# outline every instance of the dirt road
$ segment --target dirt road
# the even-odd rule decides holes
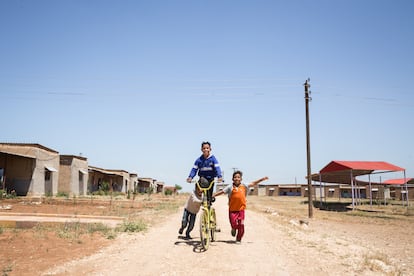
[[[124,234],[112,245],[94,255],[67,263],[61,266],[52,268],[42,275],[213,275],[345,275],[395,275],[413,271],[410,267],[401,269],[397,266],[405,266],[389,258],[383,259],[380,251],[372,249],[372,243],[365,243],[358,238],[339,230],[318,220],[313,220],[306,224],[301,224],[299,219],[281,218],[274,220],[269,218],[278,216],[277,212],[256,212],[246,210],[246,232],[241,244],[235,244],[235,238],[231,236],[227,215],[227,198],[223,196],[216,199],[215,206],[221,231],[217,235],[217,239],[205,253],[201,250],[199,241],[198,218],[192,234],[193,240],[185,240],[178,236],[178,232],[182,209],[166,221],[150,229],[147,233],[133,234]]]

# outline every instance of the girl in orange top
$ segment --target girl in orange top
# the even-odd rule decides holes
[[[232,228],[231,232],[232,236],[236,236],[236,241],[240,243],[244,233],[244,223],[246,203],[246,197],[248,188],[254,186],[263,181],[267,180],[269,178],[267,176],[252,182],[248,185],[241,183],[242,179],[242,171],[235,171],[233,174],[233,184],[226,186],[223,190],[218,192],[213,195],[216,196],[223,194],[227,194],[229,198],[229,220]]]

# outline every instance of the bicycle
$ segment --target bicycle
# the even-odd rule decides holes
[[[197,187],[202,191],[202,214],[200,218],[200,236],[201,244],[204,250],[208,250],[210,243],[211,242],[215,241],[216,223],[216,215],[215,210],[208,201],[207,196],[207,191],[212,187],[214,183],[214,178],[210,183],[207,181],[202,181],[198,180],[196,183]]]

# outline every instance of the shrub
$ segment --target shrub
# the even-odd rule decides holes
[[[62,197],[69,198],[69,193],[67,192],[62,191],[58,192],[56,196],[58,197]]]
[[[139,232],[143,231],[147,229],[147,225],[142,221],[126,221],[128,222],[124,222],[119,228],[119,231],[122,232]]]

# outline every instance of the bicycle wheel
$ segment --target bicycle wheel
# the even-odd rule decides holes
[[[210,229],[211,241],[215,241],[216,231],[216,216],[215,209],[212,207],[211,206],[210,213]]]
[[[210,237],[209,220],[208,210],[204,210],[201,217],[200,218],[200,238],[202,247],[206,250],[208,249],[210,241]]]

